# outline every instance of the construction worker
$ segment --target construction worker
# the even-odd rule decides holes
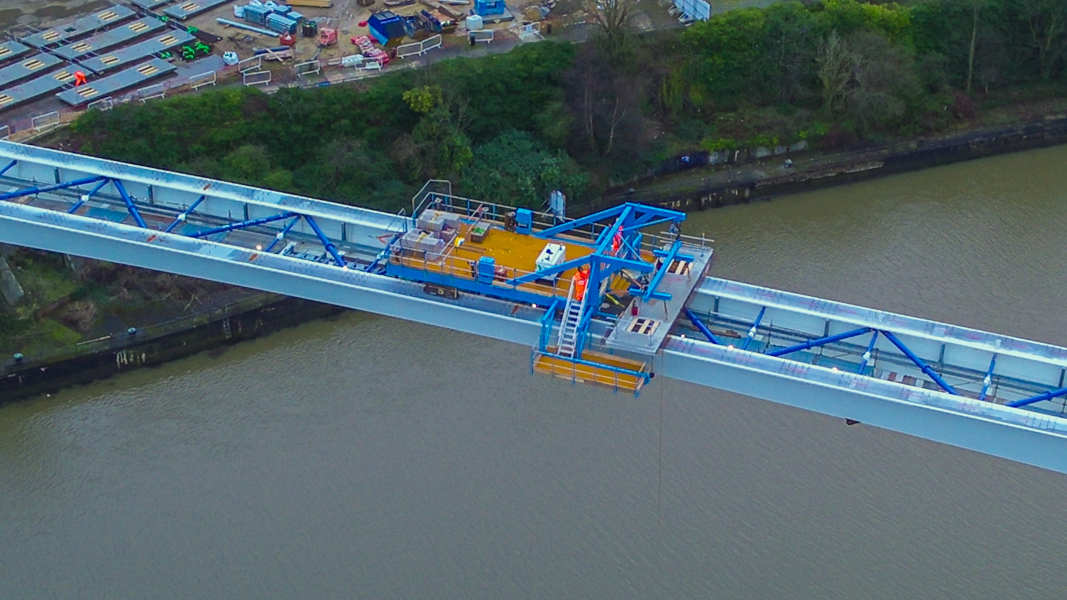
[[[579,266],[573,280],[574,286],[574,299],[580,301],[584,299],[588,282],[588,274],[585,265]]]
[[[75,81],[75,87],[82,85],[87,83],[87,78],[85,73],[81,71],[75,71],[74,75]]]
[[[623,242],[623,237],[622,230],[621,228],[617,230],[614,236],[612,244],[612,255],[618,255],[619,251],[622,246]]]

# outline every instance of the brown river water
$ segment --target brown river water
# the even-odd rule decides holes
[[[1067,577],[1057,558],[1067,547],[1067,476],[728,393],[657,378],[638,398],[528,374],[529,348],[370,315],[349,314],[234,347],[0,409],[0,597],[16,599],[535,598],[697,598],[759,600],[914,599],[1062,599]],[[1067,283],[1067,146],[977,161],[691,216],[685,232],[716,238],[718,276],[1066,345],[1067,319],[1061,305]]]

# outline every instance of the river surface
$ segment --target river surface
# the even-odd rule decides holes
[[[1067,580],[1061,557],[1067,546],[1067,477],[979,454],[726,393],[657,378],[638,399],[529,374],[527,348],[381,317],[351,314],[245,344],[0,409],[0,597],[15,599],[363,598],[538,599],[696,598],[758,600],[1063,598]],[[691,216],[686,233],[703,231],[717,240],[719,276],[1067,345],[1064,289],[1067,284],[1067,146],[989,159]]]

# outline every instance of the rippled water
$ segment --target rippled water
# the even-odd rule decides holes
[[[0,410],[0,557],[4,598],[715,598],[732,599],[1059,598],[1067,580],[1056,559],[1067,543],[1061,512],[1067,477],[1013,463],[730,394],[658,379],[637,399],[528,374],[529,349],[380,317],[349,315],[234,347],[215,360],[205,355]],[[1060,307],[1067,256],[1064,246],[1067,147],[976,162],[692,216],[687,232],[704,230],[718,241],[717,275],[1067,345],[1067,322]]]

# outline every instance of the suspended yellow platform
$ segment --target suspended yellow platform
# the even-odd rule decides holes
[[[589,351],[583,352],[580,361],[574,361],[554,354],[555,348],[549,346],[548,353],[534,352],[533,363],[533,370],[538,373],[551,375],[555,377],[576,382],[592,384],[618,391],[626,391],[638,394],[648,378],[647,363],[612,355]]]

